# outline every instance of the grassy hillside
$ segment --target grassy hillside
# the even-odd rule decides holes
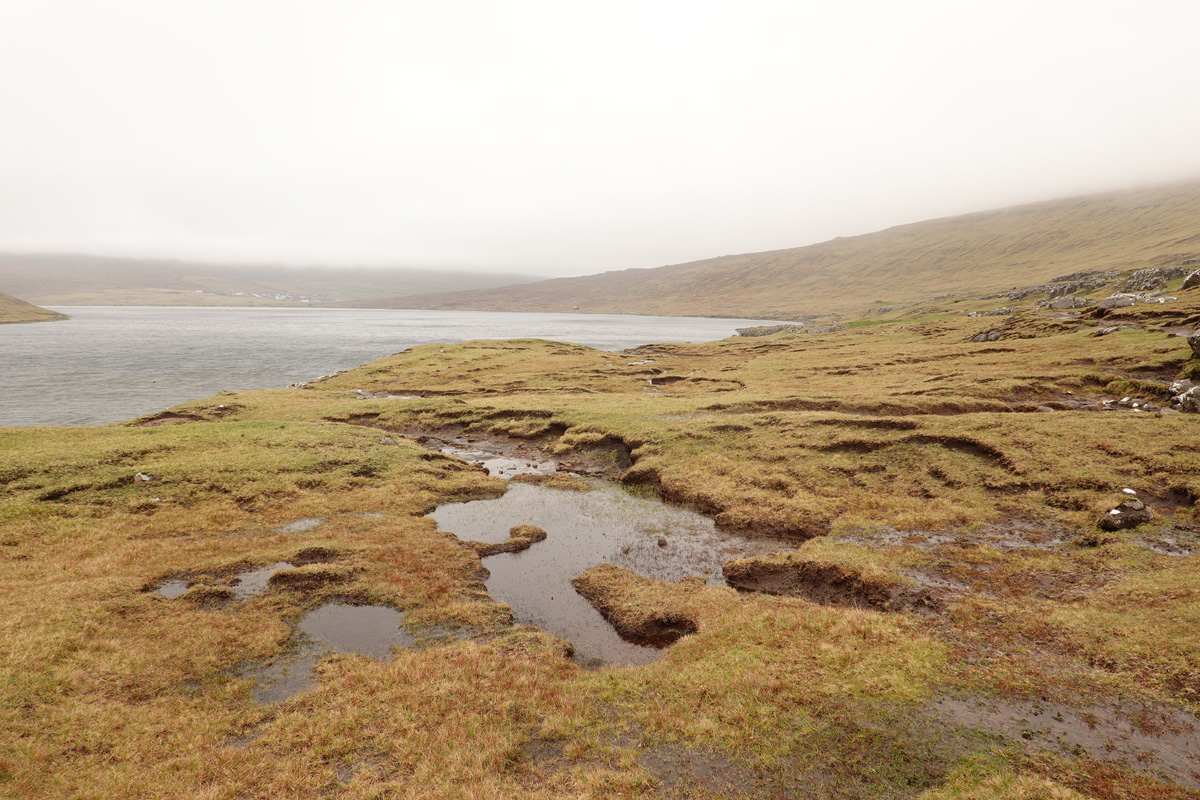
[[[33,305],[25,301],[0,292],[0,323],[13,323],[47,321],[65,319],[66,315]]]
[[[738,316],[776,318],[853,311],[879,301],[890,304],[917,301],[946,293],[971,294],[1036,283],[1079,270],[1114,270],[1174,264],[1200,255],[1200,182],[1151,189],[1071,198],[900,226],[882,231],[793,249],[722,257],[654,269],[635,269],[486,290],[398,298],[373,305],[389,307],[529,311],[565,311],[576,305],[584,312]]]
[[[284,306],[315,305],[445,291],[457,287],[485,288],[530,281],[531,277],[512,274],[500,275],[393,268],[315,268],[195,263],[182,261],[111,258],[81,255],[26,255],[0,254],[0,288],[40,303],[55,305],[280,305]]]

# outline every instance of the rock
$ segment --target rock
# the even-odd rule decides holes
[[[1161,304],[1178,301],[1178,298],[1174,296],[1159,296],[1157,297],[1148,297],[1143,299],[1143,303],[1150,304]]]
[[[1169,391],[1172,396],[1177,396],[1182,394],[1196,385],[1189,380],[1185,379],[1179,379],[1170,384]]]
[[[1046,307],[1056,310],[1065,310],[1085,307],[1091,305],[1093,301],[1088,300],[1073,295],[1063,296],[1050,301]]]
[[[660,536],[657,540],[657,546],[661,548],[666,547],[668,543],[666,538]]]
[[[736,329],[737,336],[745,337],[755,337],[766,336],[778,333],[799,333],[802,329],[801,325],[781,324],[782,325],[763,326],[759,326]]]
[[[1173,407],[1178,406],[1178,410],[1187,413],[1200,413],[1200,387],[1193,387],[1174,398]]]
[[[1200,331],[1198,331],[1187,337],[1187,342],[1193,352],[1193,355],[1200,357]]]
[[[1118,325],[1114,326],[1109,326],[1098,329],[1094,335],[1098,337],[1110,334],[1120,330],[1137,328],[1139,326],[1133,325]]]
[[[1000,330],[994,330],[981,333],[973,337],[972,342],[994,342],[1000,340],[1003,334]]]
[[[1106,309],[1129,307],[1135,304],[1137,298],[1133,294],[1117,293],[1098,302],[1096,307]]]
[[[1187,276],[1184,281],[1181,288],[1185,290],[1200,287],[1200,270],[1196,270]]]
[[[1084,270],[1053,278],[1049,281],[1052,283],[1061,283],[1076,282],[1105,276],[1107,273],[1095,270]]]
[[[1127,279],[1121,285],[1122,290],[1128,292],[1143,292],[1152,291],[1162,286],[1167,281],[1162,269],[1154,268],[1149,268],[1136,271]]]
[[[145,483],[158,480],[161,478],[156,474],[139,472],[134,475],[135,481]]]
[[[997,316],[1010,315],[1014,312],[1011,307],[1002,307],[983,311],[975,311],[968,314],[969,317]]]
[[[1131,499],[1123,502],[1117,507],[1111,510],[1100,519],[1098,525],[1102,530],[1113,531],[1132,528],[1147,522],[1153,518],[1153,514],[1141,500]]]
[[[380,445],[398,445],[398,442],[394,439],[390,437],[383,437],[380,441]]]

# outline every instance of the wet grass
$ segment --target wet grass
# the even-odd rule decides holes
[[[1141,327],[1096,338],[1096,319],[1045,320],[1026,305],[1010,318],[901,319],[839,332],[608,352],[532,339],[419,347],[301,389],[224,394],[119,426],[0,429],[0,794],[15,797],[598,797],[691,796],[975,798],[1186,797],[1190,790],[1160,783],[1139,766],[1038,749],[940,718],[933,703],[939,696],[1053,700],[1075,709],[1123,702],[1195,714],[1200,671],[1200,579],[1191,565],[1200,482],[1195,416],[1081,409],[1121,391],[1160,404],[1167,380],[1195,368],[1185,341],[1156,329],[1200,314],[1200,298],[1183,295],[1168,317],[1134,318]],[[945,591],[945,607],[932,615],[879,611],[603,571],[596,576],[608,613],[634,620],[688,619],[685,634],[653,665],[584,671],[560,638],[512,624],[512,611],[485,595],[479,554],[423,516],[439,504],[500,495],[504,482],[405,437],[419,432],[523,439],[561,460],[607,473],[641,496],[656,495],[707,514],[726,530],[787,536],[791,553],[770,563],[816,563],[857,575],[872,585]],[[370,603],[403,612],[406,626],[470,627],[488,636],[400,652],[385,661],[338,653],[317,662],[315,689],[270,707],[257,704],[243,667],[285,654],[300,618],[328,602]],[[1126,495],[1133,488],[1156,515],[1143,527],[1098,536],[1095,522]],[[237,597],[229,576],[286,562],[299,565],[255,596]],[[154,591],[169,580],[186,580],[188,592],[170,600]],[[971,337],[999,326],[1001,340],[976,344]],[[544,478],[547,487],[580,488],[575,480]],[[1183,556],[1151,549],[1169,537]],[[337,555],[329,564],[305,559],[313,552]]]

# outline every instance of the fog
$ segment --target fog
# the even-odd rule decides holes
[[[1194,57],[1200,5],[1193,0],[1012,0],[984,3],[865,0],[836,2],[427,2],[224,0],[184,3],[143,0],[5,0],[0,15],[0,251],[71,251],[109,255],[325,265],[390,265],[571,275],[800,245],[921,219],[1069,195],[1200,177],[1200,72]]]

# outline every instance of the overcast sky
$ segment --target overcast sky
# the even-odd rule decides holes
[[[315,264],[393,264],[569,275],[795,246],[921,219],[1087,192],[1200,177],[1200,3],[1196,0],[820,0],[706,2],[465,0],[3,0],[0,11],[0,249]]]

